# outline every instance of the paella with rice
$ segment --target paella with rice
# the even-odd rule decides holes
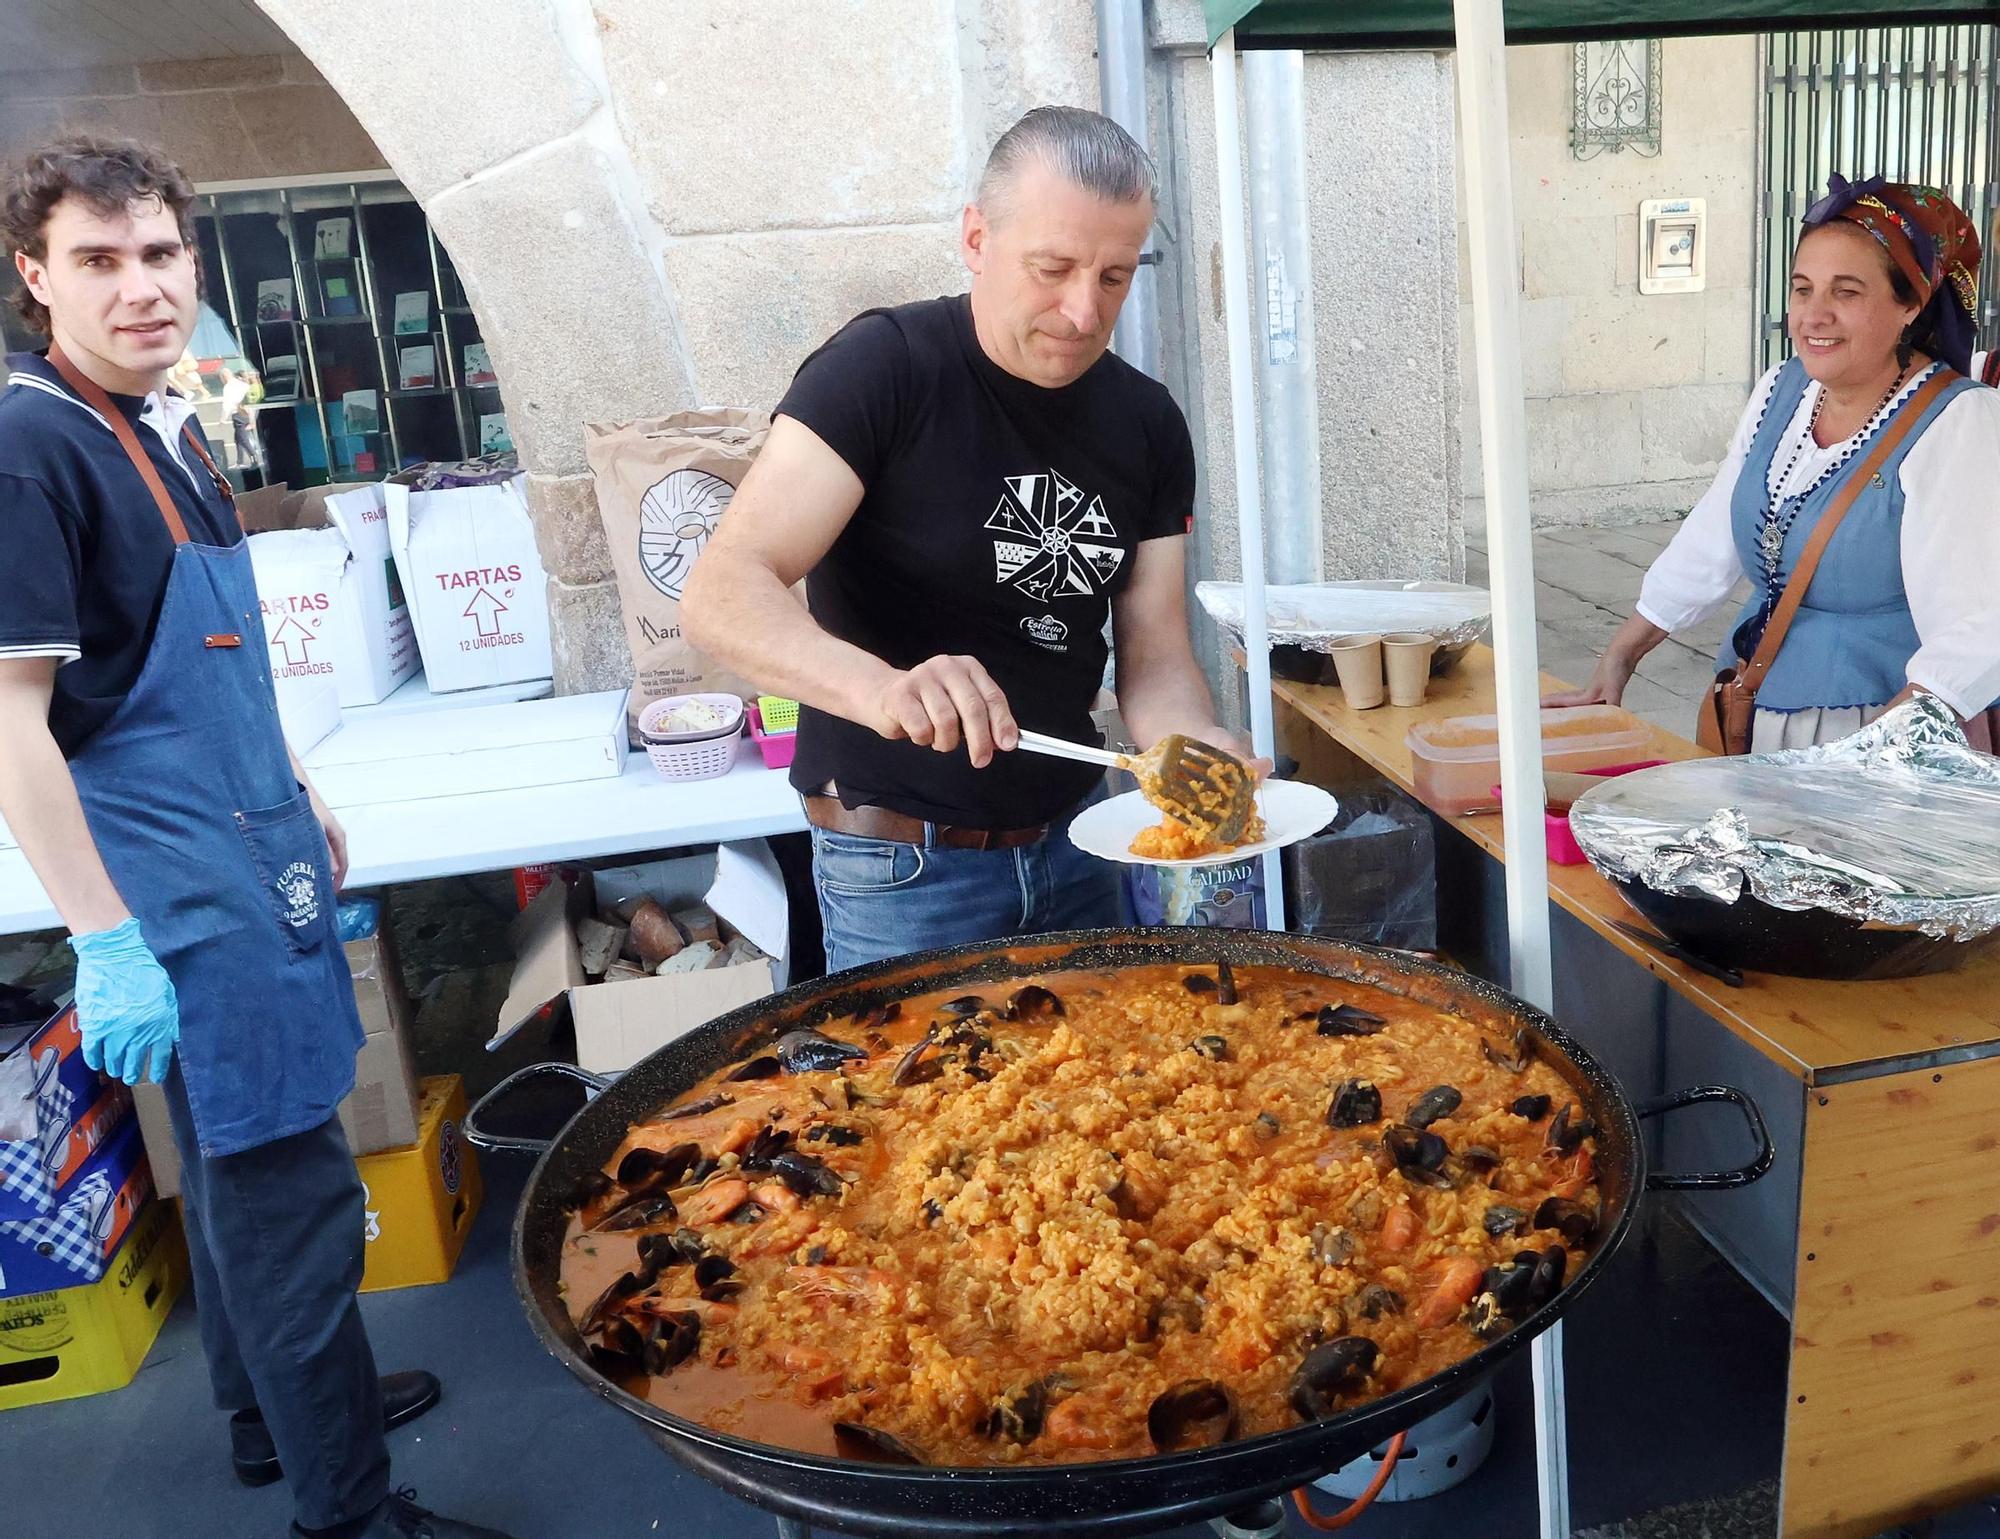
[[[1170,790],[1158,770],[1141,761],[1135,771],[1141,794],[1164,814],[1159,824],[1139,831],[1130,845],[1131,852],[1150,860],[1192,859],[1225,852],[1263,840],[1267,830],[1254,802],[1255,775],[1249,766],[1229,753],[1206,744],[1191,743],[1197,754],[1184,756],[1196,768]]]
[[[612,1159],[575,1191],[560,1267],[566,1307],[598,1370],[659,1407],[728,1434],[813,1453],[951,1466],[1060,1462],[1144,1456],[1280,1430],[1345,1411],[1466,1359],[1551,1299],[1597,1242],[1596,1132],[1569,1084],[1522,1033],[1502,1040],[1472,1020],[1384,990],[1280,966],[1145,966],[921,996],[785,1037],[711,1076],[631,1131]]]

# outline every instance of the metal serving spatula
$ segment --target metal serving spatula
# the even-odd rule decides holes
[[[1128,770],[1136,776],[1147,799],[1188,827],[1224,843],[1240,841],[1255,810],[1255,778],[1248,766],[1230,753],[1181,734],[1171,734],[1143,754],[1134,756],[1024,730],[1019,733],[1019,747],[1041,754]]]

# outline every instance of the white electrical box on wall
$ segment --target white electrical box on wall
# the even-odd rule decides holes
[[[1639,221],[1639,289],[1642,294],[1701,292],[1706,286],[1706,228],[1705,199],[1678,199],[1650,199],[1642,203]]]

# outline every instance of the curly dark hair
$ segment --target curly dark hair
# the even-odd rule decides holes
[[[4,199],[0,199],[0,230],[9,251],[22,251],[37,262],[47,259],[46,228],[52,212],[65,197],[75,196],[99,215],[110,216],[137,202],[155,198],[172,213],[192,256],[195,250],[191,215],[196,194],[184,172],[159,149],[133,140],[80,135],[61,138],[35,149],[6,168]],[[12,300],[29,327],[46,335],[50,324],[47,308],[22,284]]]

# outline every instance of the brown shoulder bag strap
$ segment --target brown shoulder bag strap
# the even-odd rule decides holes
[[[48,353],[50,363],[77,394],[101,416],[113,430],[155,502],[176,545],[189,543],[190,537],[183,518],[138,439],[134,427],[101,387],[84,375],[52,344]]]
[[[1868,457],[1845,477],[1841,489],[1820,518],[1765,629],[1760,644],[1742,674],[1741,683],[1754,693],[1774,663],[1786,634],[1810,586],[1817,567],[1835,531],[1864,488],[1922,418],[1931,405],[1959,376],[1948,368],[1941,368],[1902,408],[1884,430]]]

